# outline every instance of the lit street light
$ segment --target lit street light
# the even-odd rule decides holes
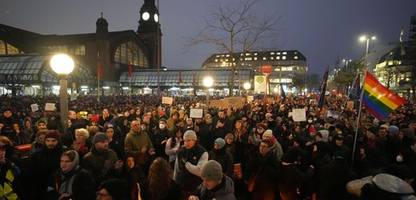
[[[67,76],[73,71],[74,67],[74,63],[73,59],[69,56],[65,54],[57,54],[52,57],[50,61],[50,65],[53,71],[57,74],[59,78],[60,90],[59,94],[60,96],[60,110],[61,122],[64,129],[64,133],[66,132],[67,126],[68,103],[67,84]]]
[[[209,89],[213,86],[214,82],[214,79],[210,76],[205,76],[203,79],[203,86],[207,88],[207,106],[209,106]]]
[[[368,64],[367,59],[368,53],[369,55],[369,50],[370,40],[376,40],[376,36],[372,35],[374,36],[361,35],[363,36],[360,36],[359,41],[362,42],[366,42],[366,46],[365,55],[366,67]]]

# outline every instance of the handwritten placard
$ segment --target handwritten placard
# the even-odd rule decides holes
[[[39,110],[39,108],[38,104],[31,104],[31,108],[32,112],[35,112]]]
[[[55,103],[46,103],[45,106],[45,111],[55,111],[56,110]]]
[[[173,104],[173,98],[171,97],[162,97],[162,104],[166,104],[171,105]]]
[[[295,122],[306,121],[306,113],[305,109],[293,109],[292,112],[292,117]]]
[[[203,109],[190,109],[190,117],[193,118],[202,118],[203,116]]]

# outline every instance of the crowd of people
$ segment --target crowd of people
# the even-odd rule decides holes
[[[319,109],[314,95],[304,95],[269,98],[257,98],[241,107],[218,108],[207,106],[202,97],[175,97],[172,105],[161,105],[161,97],[153,95],[133,96],[102,96],[98,102],[95,96],[81,96],[69,103],[68,123],[61,125],[58,111],[45,111],[43,105],[47,103],[59,103],[57,97],[0,96],[2,114],[0,121],[0,199],[68,200],[111,199],[117,200],[208,199],[300,200],[367,199],[415,199],[416,151],[416,104],[408,103],[392,112],[386,120],[377,120],[363,109],[357,121],[358,110],[346,105],[347,96],[332,93],[326,97],[324,106]],[[294,121],[290,113],[298,108],[305,109],[306,121]],[[190,111],[193,107],[203,109],[203,118],[190,118]],[[33,112],[31,104],[39,104],[39,110]]]

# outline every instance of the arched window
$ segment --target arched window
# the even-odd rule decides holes
[[[9,55],[18,54],[25,53],[14,46],[2,40],[0,40],[0,55]]]
[[[131,63],[135,66],[146,68],[148,67],[148,61],[142,50],[136,43],[132,41],[128,41],[119,45],[116,50],[114,56],[114,61],[117,63],[129,65],[127,64]]]

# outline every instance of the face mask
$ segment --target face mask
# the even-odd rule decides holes
[[[399,162],[403,162],[403,156],[399,154],[399,155],[396,156],[396,161]]]
[[[141,126],[141,130],[146,130],[146,126]]]
[[[162,129],[166,128],[165,127],[165,124],[159,124],[159,128]]]
[[[310,119],[309,118],[308,123],[312,123],[312,120]]]

